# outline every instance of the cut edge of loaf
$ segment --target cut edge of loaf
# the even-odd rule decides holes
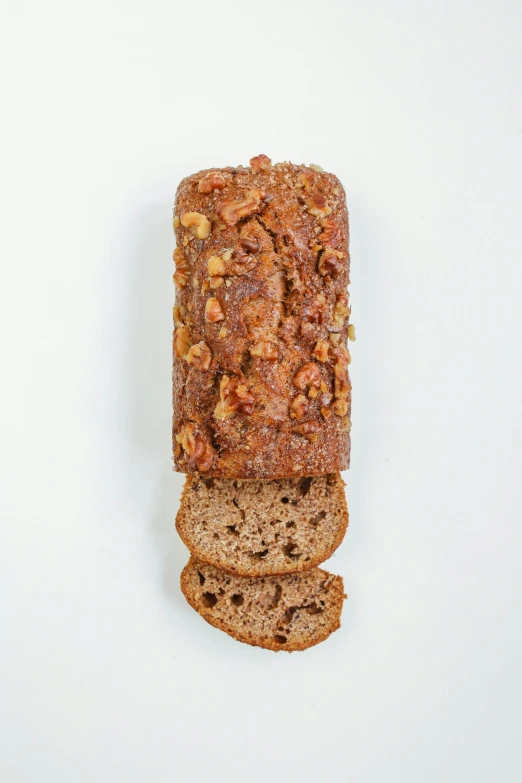
[[[334,511],[335,516],[341,520],[335,536],[328,546],[318,549],[315,555],[310,553],[309,558],[300,560],[293,552],[285,558],[287,567],[283,568],[278,564],[269,565],[272,560],[255,559],[255,554],[247,569],[244,563],[235,565],[217,540],[215,555],[209,552],[196,542],[194,535],[190,535],[191,526],[190,519],[190,494],[193,483],[201,481],[205,482],[210,478],[195,474],[186,476],[180,505],[176,519],[176,529],[180,537],[191,553],[200,561],[242,578],[269,576],[281,576],[306,571],[319,565],[329,559],[341,544],[345,536],[349,522],[349,516],[344,489],[345,484],[340,474],[330,474],[333,480],[333,491],[339,490],[337,500],[341,508],[339,513]],[[246,485],[258,482],[272,485],[287,481],[297,483],[298,480],[294,479],[260,480],[241,480],[241,484]],[[278,542],[278,548],[291,547],[294,536],[289,537],[288,541]],[[229,479],[216,480],[210,479],[212,481],[229,482],[233,484],[235,480]],[[322,477],[311,476],[306,478],[313,481]]]
[[[334,575],[320,568],[314,568],[302,573],[280,577],[252,578],[243,578],[231,576],[222,570],[205,564],[192,555],[181,573],[180,582],[181,589],[188,603],[205,621],[238,641],[254,646],[275,651],[293,652],[306,650],[324,641],[333,633],[341,627],[341,616],[343,603],[347,596],[344,591],[343,577]],[[194,570],[200,581],[202,575],[209,573],[210,568],[214,578],[222,578],[222,582],[236,580],[237,589],[244,589],[246,581],[254,583],[257,588],[261,584],[283,582],[302,582],[307,578],[323,579],[321,587],[326,590],[332,604],[328,607],[331,622],[317,629],[315,633],[305,638],[296,639],[289,642],[288,637],[274,632],[264,637],[232,625],[213,614],[211,610],[217,602],[215,594],[194,590]],[[283,618],[290,614],[289,624],[299,610],[308,608],[300,606],[289,606],[284,613]],[[213,596],[212,600],[207,598],[204,605],[200,600],[205,596]],[[275,595],[278,596],[278,585],[275,583]],[[232,601],[239,596],[234,593],[231,597]],[[284,592],[279,584],[279,596]],[[306,600],[312,600],[317,596],[313,595]],[[277,626],[274,631],[281,630]],[[221,598],[226,597],[225,592]]]

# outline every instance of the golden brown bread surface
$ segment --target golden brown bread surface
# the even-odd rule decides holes
[[[174,208],[176,283],[173,390],[174,406],[173,434],[175,467],[180,471],[224,478],[283,478],[333,473],[349,467],[351,389],[348,375],[349,353],[346,347],[349,315],[346,288],[349,282],[348,217],[343,188],[335,175],[288,163],[271,165],[267,157],[259,156],[251,160],[251,166],[203,171],[181,181]]]
[[[348,516],[343,481],[338,473],[298,479],[250,480],[217,479],[194,474],[187,477],[176,522],[177,530],[187,547],[200,560],[240,576],[258,576],[294,573],[308,569],[328,559],[342,542],[348,523]]]
[[[276,577],[251,578],[234,576],[191,557],[181,575],[181,589],[190,605],[208,622],[241,642],[274,650],[294,651],[306,649],[322,641],[339,628],[342,605],[345,597],[342,579],[316,567],[299,574]]]

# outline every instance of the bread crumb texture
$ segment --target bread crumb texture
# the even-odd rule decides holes
[[[304,650],[322,641],[340,627],[340,616],[345,595],[342,578],[318,568],[313,568],[303,573],[283,576],[254,578],[238,577],[200,561],[193,556],[183,570],[181,577],[181,588],[189,604],[208,622],[238,640],[248,644],[277,651],[282,650],[290,651]]]
[[[257,576],[294,573],[316,566],[331,556],[342,541],[348,524],[348,515],[343,482],[339,474],[296,479],[252,480],[215,479],[196,474],[187,477],[180,507],[176,521],[177,530],[186,545],[200,560],[240,576]]]

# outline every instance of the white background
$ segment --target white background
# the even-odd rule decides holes
[[[1,318],[0,779],[6,783],[176,783],[288,781],[342,783],[515,783],[520,781],[522,464],[522,199],[521,4],[516,0],[262,2],[231,2],[13,0],[2,4],[2,138]],[[177,582],[187,554],[172,528],[183,479],[171,471],[171,412],[172,202],[179,179],[204,167],[243,164],[261,151],[278,160],[314,162],[339,175],[347,190],[352,232],[352,305],[358,335],[351,364],[354,392],[352,468],[346,475],[351,522],[345,542],[328,565],[343,576],[348,594],[341,631],[308,653],[276,654],[239,644],[204,623],[185,603]]]

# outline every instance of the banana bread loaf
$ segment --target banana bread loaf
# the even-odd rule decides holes
[[[179,186],[174,209],[174,226],[178,246],[174,253],[176,287],[173,388],[174,408],[173,433],[175,466],[179,471],[223,478],[283,478],[333,473],[349,466],[351,388],[348,373],[350,355],[345,342],[354,337],[346,289],[349,281],[348,220],[344,191],[337,177],[315,168],[286,163],[273,165],[264,154],[250,160],[250,167],[205,170],[183,180]]]
[[[252,480],[217,479],[195,474],[187,477],[176,522],[177,529],[184,543],[198,559],[240,576],[260,576],[293,573],[311,568],[328,559],[342,542],[348,523],[348,516],[343,481],[338,473],[298,479]]]
[[[277,577],[250,578],[233,576],[191,557],[181,575],[181,589],[190,605],[208,622],[240,641],[253,645],[275,650],[293,651],[306,649],[322,641],[339,628],[342,605],[345,597],[342,578],[315,567],[300,574]]]

